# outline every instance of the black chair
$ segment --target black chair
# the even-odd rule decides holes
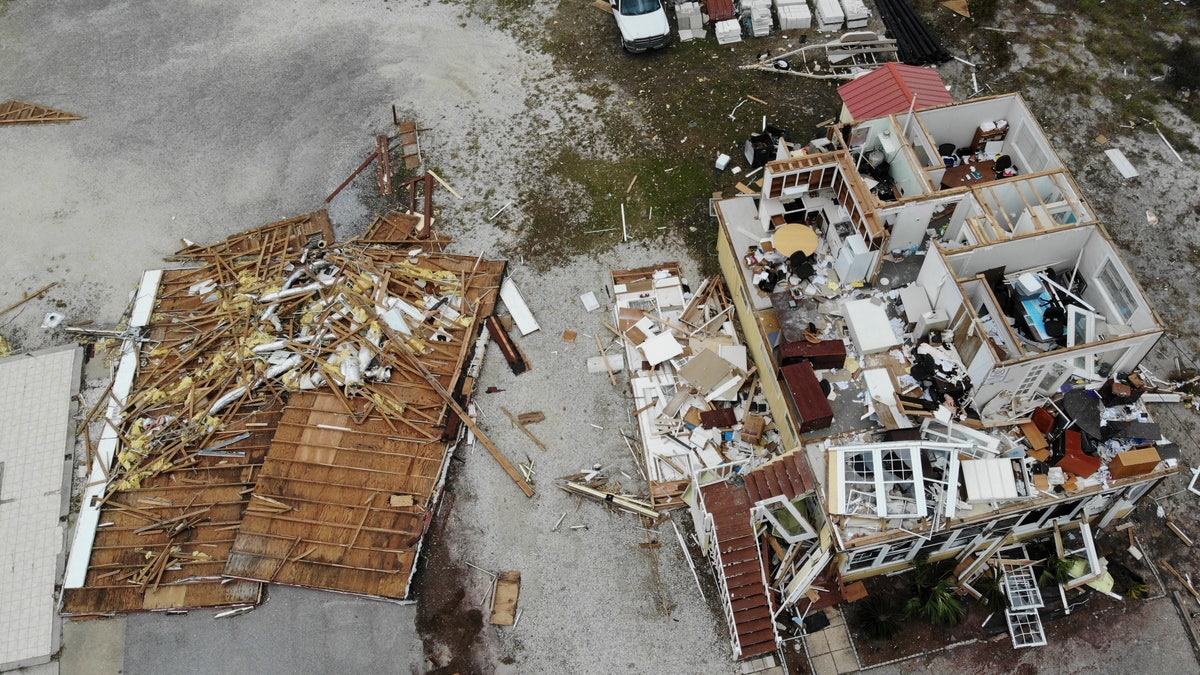
[[[1015,168],[1012,163],[1011,157],[1007,155],[999,155],[994,162],[995,179],[1003,178],[1006,171],[1011,168],[1015,173]]]
[[[960,163],[960,159],[956,152],[956,148],[954,144],[950,143],[944,143],[939,146],[939,152],[944,163],[948,167],[958,166]]]

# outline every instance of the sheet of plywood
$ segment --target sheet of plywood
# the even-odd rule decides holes
[[[520,571],[508,571],[499,573],[493,598],[492,612],[490,623],[494,625],[512,626],[515,622],[516,613],[520,590]]]

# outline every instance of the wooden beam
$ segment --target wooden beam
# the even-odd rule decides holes
[[[346,551],[352,548],[355,542],[356,542],[366,520],[370,513],[372,504],[374,499],[379,493],[374,491],[367,499],[362,517],[359,522],[349,543],[345,545],[339,558],[344,557]]]
[[[16,308],[33,299],[38,297],[58,284],[58,282],[56,281],[50,283],[35,291],[26,295],[21,299],[5,308],[0,311],[0,316]]]
[[[454,398],[428,369],[413,355],[404,349],[400,349],[402,359],[411,365],[434,389],[458,415],[460,419],[475,435],[508,475],[527,496],[531,498],[535,495],[535,491],[475,422],[468,413]],[[381,328],[395,344],[404,344],[391,329],[381,322]]]
[[[375,151],[357,168],[351,173],[349,177],[332,192],[323,202],[328,204],[356,177],[364,170],[378,157],[378,151]]]
[[[605,367],[611,383],[615,387],[617,384],[615,376],[611,366],[608,360],[606,351],[602,343],[598,334],[593,334],[600,354],[604,362]]]

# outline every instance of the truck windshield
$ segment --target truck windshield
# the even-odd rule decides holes
[[[646,14],[654,12],[660,8],[659,0],[623,0],[620,4],[620,14],[628,16],[633,16]]]

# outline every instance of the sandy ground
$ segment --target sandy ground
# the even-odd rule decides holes
[[[662,251],[627,244],[609,261],[579,260],[535,279],[519,268],[513,274],[543,328],[517,341],[532,360],[533,370],[515,377],[499,353],[486,361],[481,383],[504,390],[476,397],[486,433],[513,459],[535,461],[537,497],[526,499],[481,446],[466,453],[466,465],[452,488],[456,494],[449,529],[462,534],[449,545],[466,561],[490,570],[514,569],[522,572],[521,606],[525,612],[516,630],[495,629],[495,660],[516,659],[515,672],[661,672],[689,665],[710,673],[727,670],[730,657],[723,625],[705,606],[669,523],[662,527],[658,557],[663,589],[661,596],[649,555],[637,544],[647,541],[641,520],[574,497],[556,488],[552,479],[599,466],[636,492],[644,486],[620,432],[636,435],[621,379],[614,389],[605,373],[587,374],[586,359],[599,353],[593,335],[606,332],[600,321],[613,322],[603,308],[589,315],[576,296],[589,290],[605,301],[602,283],[611,263],[633,268],[662,260]],[[548,419],[528,428],[550,448],[544,453],[508,421],[500,407],[515,413],[542,410]],[[468,570],[466,587],[481,596],[488,582],[482,574]],[[562,340],[565,329],[580,333],[574,344]],[[673,609],[669,617],[662,612],[663,597]],[[558,531],[552,530],[565,513]]]
[[[22,349],[60,343],[68,337],[38,327],[46,311],[63,312],[69,321],[118,322],[141,270],[158,266],[185,238],[201,242],[322,206],[322,200],[373,148],[373,134],[390,131],[390,104],[421,123],[424,156],[465,198],[460,202],[439,191],[442,222],[461,253],[491,253],[515,236],[485,218],[516,196],[523,171],[537,170],[537,138],[564,128],[586,134],[588,121],[568,111],[587,101],[541,57],[450,7],[409,2],[342,2],[177,3],[169,8],[130,2],[36,3],[17,1],[0,18],[0,72],[7,73],[1,97],[33,101],[82,114],[88,119],[66,125],[5,128],[0,135],[0,233],[7,242],[0,307],[54,280],[61,285],[0,320],[0,332]],[[607,270],[680,258],[681,252],[631,243],[607,260],[566,260],[556,271],[540,277],[513,260],[513,273],[544,329],[522,341],[535,370],[515,379],[497,352],[491,353],[483,382],[506,390],[481,399],[485,425],[515,460],[527,450],[538,454],[539,496],[528,501],[481,449],[468,453],[452,487],[455,505],[441,541],[470,602],[485,588],[463,563],[523,571],[522,620],[516,629],[485,629],[474,671],[561,672],[671,671],[691,665],[713,673],[730,668],[725,628],[702,600],[670,529],[658,559],[671,617],[666,617],[638,520],[568,498],[550,479],[595,464],[637,475],[618,428],[631,429],[620,390],[585,369],[602,318],[586,313],[576,296],[590,289],[602,296]],[[246,616],[214,622],[200,611],[187,617],[137,616],[127,620],[125,672],[255,671],[290,672],[308,662],[323,672],[348,662],[369,670],[425,671],[447,650],[431,642],[428,662],[417,647],[412,608],[285,589],[269,603]],[[359,232],[378,203],[371,172],[331,204],[339,237]],[[536,429],[552,450],[542,455],[502,418],[501,404],[517,412],[542,409],[549,419]],[[408,638],[391,640],[360,628],[365,616]],[[582,334],[573,347],[558,337],[568,327]],[[549,532],[561,515],[569,512],[559,532]],[[332,636],[341,648],[324,649]]]
[[[170,9],[130,2],[10,3],[0,25],[0,67],[4,71],[3,97],[39,102],[88,117],[72,124],[5,128],[0,140],[0,199],[5,205],[0,221],[7,248],[0,307],[53,280],[62,284],[0,322],[0,329],[13,343],[32,349],[59,339],[37,328],[47,310],[62,311],[71,320],[116,321],[141,270],[161,264],[161,258],[179,248],[181,237],[202,242],[322,206],[323,199],[374,149],[374,134],[391,131],[391,104],[402,117],[420,120],[425,157],[466,197],[462,205],[447,204],[446,222],[456,237],[471,232],[461,251],[489,250],[495,232],[455,219],[455,209],[486,213],[485,191],[501,204],[516,191],[528,141],[564,125],[549,98],[564,87],[546,60],[475,19],[460,18],[453,7],[412,2],[339,2],[173,3]],[[362,229],[370,213],[355,192],[373,184],[368,174],[329,209],[343,237]],[[540,100],[526,99],[535,83]]]

